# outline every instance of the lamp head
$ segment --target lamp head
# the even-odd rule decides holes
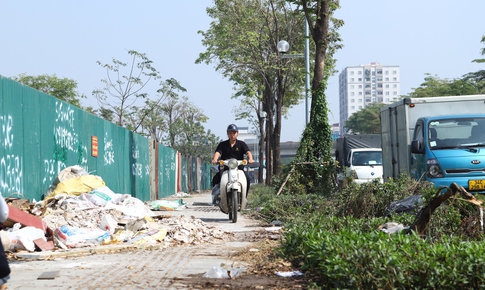
[[[290,48],[289,44],[286,40],[282,40],[277,43],[277,49],[279,53],[284,53],[288,52],[289,48]]]

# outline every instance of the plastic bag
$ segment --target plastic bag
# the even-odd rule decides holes
[[[218,266],[215,266],[213,267],[202,276],[205,278],[224,278],[228,279],[229,277],[228,270],[222,268]]]
[[[118,223],[110,214],[104,214],[101,220],[100,229],[108,231],[111,235],[115,232],[116,226],[117,228]]]
[[[103,186],[104,187],[97,188],[89,192],[87,196],[90,201],[94,204],[98,206],[105,206],[109,200],[110,201],[117,196],[116,195],[116,194],[107,187]]]
[[[14,250],[18,249],[25,250],[32,252],[35,251],[35,245],[33,241],[37,239],[41,238],[46,241],[45,235],[43,230],[30,226],[24,227],[19,229],[14,225],[13,231],[9,232],[8,231],[8,235],[10,240],[10,250]]]
[[[232,268],[229,270],[223,268],[219,266],[214,266],[202,276],[205,278],[224,278],[228,279],[230,278],[232,279],[237,277],[241,275],[245,268]]]
[[[153,210],[168,211],[178,210],[182,210],[186,207],[186,203],[184,203],[182,199],[177,200],[179,201],[158,200],[156,200],[150,203],[150,205]]]
[[[412,195],[408,197],[397,201],[392,202],[388,207],[387,210],[387,216],[391,216],[393,214],[409,213],[412,214],[419,209],[422,205],[422,196],[420,195]]]
[[[55,229],[54,233],[57,238],[63,243],[67,246],[72,248],[79,247],[91,246],[99,244],[98,238],[105,237],[106,231],[99,229],[92,229],[72,227],[66,225]]]

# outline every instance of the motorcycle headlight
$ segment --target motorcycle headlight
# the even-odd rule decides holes
[[[227,164],[227,165],[230,169],[234,169],[237,168],[238,164],[236,159],[230,159]]]
[[[428,160],[427,161],[427,169],[428,177],[432,178],[436,178],[443,177],[443,174],[440,167],[439,162],[435,159],[430,159]]]

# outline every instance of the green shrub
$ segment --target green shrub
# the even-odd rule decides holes
[[[420,183],[403,175],[399,179],[390,181],[382,184],[376,180],[366,183],[360,185],[355,183],[350,183],[335,196],[339,216],[352,216],[358,218],[380,217],[386,215],[386,211],[389,205],[393,202],[414,195],[419,195],[428,196],[436,191],[431,183]]]
[[[250,196],[251,214],[268,222],[276,220],[284,222],[284,236],[277,251],[294,264],[311,275],[318,277],[317,285],[322,288],[351,289],[452,289],[464,288],[471,289],[485,288],[485,247],[480,208],[457,197],[449,198],[435,210],[431,218],[424,238],[413,234],[400,233],[389,235],[379,230],[379,226],[392,221],[408,226],[414,222],[417,213],[387,215],[387,208],[393,202],[412,195],[423,195],[423,205],[427,205],[438,191],[430,184],[412,180],[405,176],[382,184],[375,182],[359,185],[351,183],[337,191],[330,194],[293,194],[283,191],[278,197],[274,188],[263,186],[254,187]],[[475,196],[481,200],[483,196]]]
[[[335,229],[339,223],[338,218],[307,221],[302,221],[289,227],[286,231],[280,250],[282,254],[304,270],[319,277],[319,285],[324,288],[351,289],[456,289],[460,288],[475,289],[485,287],[485,242],[464,242],[456,237],[445,237],[438,243],[433,243],[416,235],[395,234],[391,236],[374,229],[379,220],[373,221],[348,217],[344,219],[347,226],[339,230]]]
[[[288,194],[276,196],[274,190],[269,187],[259,187],[254,189],[253,193],[248,198],[249,205],[253,210],[249,213],[255,218],[260,219],[266,222],[279,221],[286,223],[302,218],[304,219],[315,213],[323,213],[330,215],[330,211],[334,209],[327,204],[329,204],[328,200],[321,196],[312,194],[304,195],[288,195]]]

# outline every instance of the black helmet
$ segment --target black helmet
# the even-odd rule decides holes
[[[238,132],[238,127],[234,124],[230,124],[227,128],[226,132],[227,130],[227,132],[232,131]]]

